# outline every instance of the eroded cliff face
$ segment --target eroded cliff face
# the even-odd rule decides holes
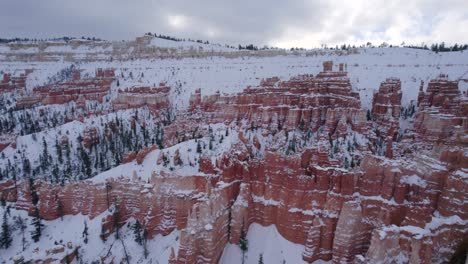
[[[113,69],[104,69],[100,68],[96,70],[95,77],[91,78],[82,78],[79,70],[72,69],[69,80],[49,84],[42,86],[34,87],[32,93],[25,94],[25,86],[19,87],[16,89],[24,94],[17,99],[16,106],[18,109],[30,107],[34,105],[65,104],[71,102],[76,102],[76,107],[86,109],[86,102],[91,101],[96,101],[99,103],[103,103],[103,99],[107,94],[114,79],[115,75]]]
[[[113,215],[103,218],[101,236],[108,237],[116,226],[125,224],[130,219],[139,219],[151,237],[157,234],[167,235],[175,229],[180,230],[180,248],[171,253],[170,263],[218,263],[226,243],[238,243],[242,227],[247,228],[250,224],[275,225],[282,236],[292,242],[304,245],[303,260],[307,262],[322,260],[338,263],[429,263],[449,261],[466,243],[468,220],[468,202],[467,102],[459,93],[455,84],[443,78],[431,81],[426,92],[421,91],[413,128],[403,134],[399,124],[401,108],[401,83],[395,78],[385,80],[374,96],[371,121],[366,119],[366,111],[361,108],[358,94],[353,92],[343,64],[334,72],[332,62],[326,62],[321,74],[299,76],[288,81],[273,78],[262,81],[259,87],[248,87],[240,94],[228,96],[219,93],[201,98],[200,90],[191,97],[188,112],[179,113],[174,123],[165,128],[165,146],[171,146],[190,138],[211,134],[201,128],[202,124],[224,123],[240,139],[217,157],[200,156],[198,173],[182,176],[169,172],[154,173],[148,182],[140,178],[138,172],[102,182],[89,180],[60,186],[36,181],[40,215],[47,220],[56,219],[62,214],[84,214],[93,218],[113,206],[117,207],[119,223],[115,223]],[[0,184],[0,191],[7,200],[16,202],[16,208],[33,212],[29,182],[19,181]],[[119,95],[135,98],[122,107],[129,107],[133,104],[152,104],[152,99],[139,94],[158,94],[165,91],[137,89]],[[153,149],[146,149],[128,158],[127,163],[136,157],[139,165]],[[153,165],[160,164],[165,157],[161,156]],[[175,165],[180,158],[177,153],[173,158]]]

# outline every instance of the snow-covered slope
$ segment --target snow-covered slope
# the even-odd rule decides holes
[[[154,46],[164,48],[172,48],[186,51],[190,50],[211,51],[220,52],[224,52],[237,51],[237,49],[227,47],[220,44],[213,44],[203,43],[192,41],[177,41],[160,38],[153,38],[150,42],[150,46]]]
[[[259,263],[260,253],[263,257],[263,263],[274,264],[282,264],[286,263],[303,264],[307,263],[302,260],[302,253],[304,250],[304,245],[295,244],[283,238],[274,225],[265,227],[255,223],[250,226],[247,235],[248,245],[248,249],[245,255],[245,264],[255,264]],[[242,263],[242,252],[238,245],[228,244],[225,249],[221,258],[220,264],[227,264]],[[315,264],[320,264],[325,262],[316,261]]]
[[[0,263],[11,263],[22,256],[27,258],[23,259],[27,261],[29,256],[33,256],[38,259],[56,259],[72,253],[75,248],[79,247],[79,255],[82,262],[76,261],[72,263],[94,263],[94,261],[100,261],[100,257],[107,255],[119,262],[125,260],[125,250],[129,257],[132,263],[167,263],[171,253],[171,247],[177,250],[179,244],[178,240],[179,236],[179,231],[174,231],[166,236],[157,235],[152,239],[148,241],[149,254],[146,260],[143,256],[143,248],[135,242],[132,230],[127,225],[123,226],[120,232],[122,239],[117,241],[112,235],[105,241],[101,240],[97,234],[101,234],[101,222],[104,217],[110,213],[107,211],[93,219],[83,215],[64,216],[63,219],[59,219],[51,221],[41,221],[44,225],[43,233],[40,240],[36,243],[30,241],[29,237],[34,228],[31,224],[31,219],[24,210],[9,209],[9,224],[12,231],[13,242],[12,246],[5,250],[2,249],[0,257]],[[18,223],[20,217],[26,227],[24,231],[24,235],[26,239],[25,250],[22,250],[22,240],[23,234]],[[88,228],[88,240],[85,244],[83,234],[85,222]],[[8,206],[0,208],[0,215],[3,216]],[[50,253],[48,255],[46,251],[61,251],[62,247],[65,251],[55,254]]]
[[[172,97],[174,105],[181,109],[187,108],[188,98],[198,88],[202,88],[202,95],[209,95],[219,90],[224,93],[234,93],[242,91],[248,85],[258,85],[261,79],[276,76],[282,79],[286,80],[295,75],[308,73],[316,74],[322,70],[322,62],[330,60],[336,64],[346,62],[348,74],[354,87],[360,94],[362,103],[364,108],[370,108],[373,92],[378,89],[380,83],[389,77],[400,78],[402,83],[403,97],[403,105],[407,105],[411,100],[415,100],[419,89],[420,81],[424,81],[426,87],[428,81],[443,73],[448,74],[450,79],[468,79],[468,52],[457,52],[435,53],[431,51],[402,48],[375,48],[371,49],[359,49],[357,54],[340,55],[330,52],[325,52],[321,55],[310,56],[296,55],[265,57],[250,56],[233,58],[217,57],[174,59],[160,59],[102,62],[79,63],[78,67],[84,69],[84,73],[93,76],[95,69],[99,67],[103,68],[112,67],[116,69],[116,74],[120,83],[120,88],[143,85],[147,86],[154,85],[164,82],[172,87]],[[66,63],[33,62],[29,63],[0,63],[0,71],[8,72],[12,69],[25,69],[34,68],[35,72],[29,77],[31,85],[37,85],[46,82],[48,77],[54,74],[60,69],[70,65]],[[159,43],[167,41],[172,45],[179,42],[157,39]],[[466,81],[461,81],[463,90],[467,89]]]

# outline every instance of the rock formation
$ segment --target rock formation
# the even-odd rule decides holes
[[[96,72],[95,78],[81,79],[80,71],[76,70],[72,73],[72,77],[70,81],[49,84],[47,85],[35,87],[33,90],[33,95],[20,97],[17,101],[16,106],[18,108],[30,107],[36,104],[64,104],[73,101],[82,103],[77,105],[85,108],[86,101],[90,100],[97,101],[101,103],[103,102],[103,98],[109,90],[115,74],[113,69],[104,69],[98,68]]]
[[[342,116],[353,125],[355,130],[362,132],[365,121],[365,112],[360,109],[359,95],[352,91],[350,82],[346,72],[341,71],[335,72],[331,70],[332,62],[325,62],[323,71],[316,76],[308,75],[297,76],[288,81],[280,82],[277,77],[262,81],[260,87],[248,87],[242,93],[232,96],[223,96],[218,93],[214,95],[206,96],[202,99],[199,90],[192,96],[190,102],[189,110],[200,109],[209,122],[230,122],[236,120],[247,119],[249,124],[271,130],[280,130],[284,127],[289,130],[299,127],[310,127],[314,132],[326,121],[331,122],[328,129],[335,126]],[[340,70],[345,66],[341,65]],[[331,118],[326,117],[331,114]]]
[[[136,87],[128,88],[123,91],[120,90],[117,98],[113,102],[115,110],[123,109],[136,108],[147,106],[153,114],[157,114],[161,110],[169,108],[169,95],[170,87],[165,85],[166,84],[162,83],[157,87]]]
[[[461,97],[456,83],[443,76],[430,82],[426,92],[420,92],[414,128],[400,139],[395,139],[399,129],[402,96],[400,80],[393,78],[385,80],[373,98],[372,108],[373,120],[366,121],[366,112],[361,106],[358,93],[353,91],[343,63],[333,72],[333,62],[324,62],[322,72],[315,76],[302,74],[284,82],[275,77],[262,80],[258,87],[248,87],[236,95],[213,94],[202,98],[200,89],[191,96],[189,110],[177,114],[175,121],[164,128],[164,147],[205,136],[212,136],[213,132],[202,125],[222,123],[226,125],[226,133],[234,133],[239,140],[231,144],[228,149],[214,157],[198,155],[199,171],[193,175],[179,177],[177,171],[153,173],[149,181],[142,180],[136,172],[100,182],[89,180],[58,186],[41,181],[35,182],[39,195],[39,213],[46,220],[59,218],[57,203],[63,203],[63,213],[73,215],[80,213],[94,218],[112,207],[120,215],[118,224],[110,214],[103,218],[101,238],[108,237],[116,226],[125,224],[132,218],[142,222],[151,238],[157,234],[167,235],[175,229],[180,230],[180,246],[177,253],[171,248],[170,263],[218,263],[227,243],[238,243],[242,227],[248,228],[249,224],[275,225],[282,236],[292,242],[304,245],[303,258],[306,262],[321,260],[337,263],[419,263],[448,262],[466,242],[468,230],[468,158],[466,154],[467,140],[467,101]],[[114,107],[129,108],[147,106],[154,112],[167,108],[168,87],[162,85],[156,88],[136,87],[122,91],[114,103]],[[16,202],[16,208],[33,213],[29,182],[1,182],[0,191],[5,200]],[[74,91],[67,92],[68,83],[53,89],[40,88],[44,102],[63,102],[76,98]],[[89,82],[102,84],[89,98],[102,98],[99,91],[108,85],[113,76],[98,71],[96,80]],[[125,156],[124,163],[136,159],[139,165],[157,147],[149,147]],[[84,135],[83,146],[91,149],[96,132],[89,128]],[[372,144],[384,138],[388,150],[381,154]],[[182,166],[181,152],[177,149],[171,163]],[[162,151],[154,167],[168,157]]]
[[[0,82],[0,92],[10,92],[16,90],[24,90],[26,87],[26,82],[27,76],[34,70],[25,70],[23,74],[22,72],[19,76],[13,76],[9,73],[5,73],[3,74],[3,78]]]

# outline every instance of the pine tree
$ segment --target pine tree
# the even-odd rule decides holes
[[[367,121],[370,121],[372,118],[370,110],[368,108],[366,116],[367,117]]]
[[[76,258],[77,262],[77,263],[82,264],[83,264],[83,258],[82,260],[81,255],[79,251],[79,250],[78,246],[76,249],[75,247],[74,254]]]
[[[34,228],[34,229],[31,233],[31,238],[32,238],[34,242],[38,242],[40,239],[44,225],[42,224],[41,220],[37,206],[36,206],[33,211],[33,218],[31,224]]]
[[[106,193],[107,207],[110,208],[110,196],[109,194],[112,189],[112,186],[110,182],[106,181],[105,188],[106,186]]]
[[[31,200],[33,205],[36,206],[38,204],[39,198],[35,188],[34,181],[32,178],[29,178],[29,185],[31,196]]]
[[[347,169],[348,169],[349,166],[349,162],[347,157],[345,157],[344,162],[344,168]]]
[[[290,149],[292,153],[295,153],[296,151],[296,140],[294,136],[290,143]]]
[[[83,162],[84,167],[84,171],[87,177],[87,178],[91,177],[92,170],[91,167],[91,162],[90,158],[88,154],[84,149],[80,147],[80,150],[81,158]]]
[[[242,263],[246,262],[245,261],[245,254],[248,250],[248,241],[246,237],[245,224],[243,220],[242,227],[239,242],[239,246],[242,252]]]
[[[10,227],[8,223],[7,214],[7,213],[5,210],[3,217],[3,222],[1,227],[0,240],[0,248],[4,248],[6,249],[10,247],[12,242],[12,239]]]
[[[140,223],[139,220],[135,220],[137,221],[132,225],[132,228],[134,232],[135,238],[135,243],[136,241],[139,245],[143,245],[143,241],[141,231],[142,228]]]
[[[113,228],[115,232],[115,238],[116,240],[120,239],[120,233],[119,235],[120,227],[119,223],[120,221],[120,217],[118,207],[115,203],[114,209],[113,216],[112,214],[113,224]]]
[[[56,198],[57,202],[57,206],[56,208],[57,212],[57,216],[59,216],[63,222],[63,214],[64,216],[63,208],[63,204],[61,200],[57,197]]]
[[[58,183],[59,181],[59,169],[57,164],[55,163],[52,170],[52,174],[53,178],[55,181],[55,183]]]
[[[202,153],[202,150],[199,139],[197,142],[197,150],[196,148],[197,153]]]
[[[148,232],[146,228],[143,231],[143,243],[144,255],[145,259],[147,258],[149,254],[147,246]]]
[[[264,264],[263,259],[263,254],[261,254],[260,253],[259,258],[258,264]]]
[[[84,225],[84,229],[82,233],[82,237],[85,239],[83,240],[86,245],[88,242],[88,230],[87,223],[85,220]]]
[[[56,139],[56,151],[59,163],[63,164],[61,163],[63,163],[62,150],[62,149],[59,143],[58,144],[58,139]]]
[[[43,170],[45,170],[49,164],[49,157],[47,143],[44,137],[42,139],[43,143],[43,147],[42,162]]]
[[[70,145],[67,141],[67,144],[65,146],[65,152],[67,159],[70,159],[71,149],[70,150]]]
[[[25,249],[26,244],[25,231],[27,227],[25,222],[23,218],[20,216],[19,215],[16,219],[15,224],[20,231],[21,231],[22,239],[22,251],[26,250]]]
[[[231,231],[232,215],[232,206],[233,202],[231,202],[230,207],[228,213],[228,223],[227,227],[228,229],[227,231],[228,235],[228,241],[230,240],[231,236]]]
[[[302,131],[304,131],[305,126],[305,122],[304,119],[301,118],[299,125],[299,129]]]
[[[23,173],[27,175],[29,175],[31,171],[31,167],[29,159],[25,157],[24,153],[22,156]]]

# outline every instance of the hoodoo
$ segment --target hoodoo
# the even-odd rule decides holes
[[[0,232],[0,259],[6,263],[242,263],[300,263],[459,263],[466,258],[468,223],[468,101],[466,94],[467,53],[459,52],[458,57],[407,48],[360,48],[345,50],[239,50],[202,42],[177,41],[147,36],[127,42],[84,41],[0,44],[0,68],[3,78],[0,82],[0,190],[2,225]],[[436,58],[440,65],[432,66]]]

